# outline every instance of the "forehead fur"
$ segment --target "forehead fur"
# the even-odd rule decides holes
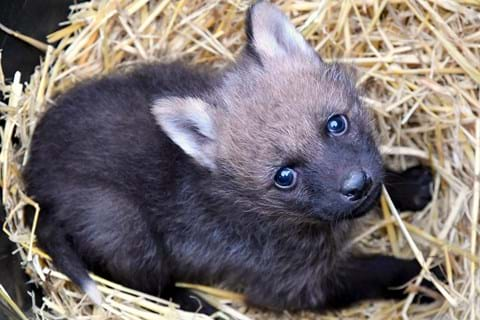
[[[221,98],[225,111],[218,122],[220,142],[218,154],[220,158],[234,158],[240,170],[252,169],[252,158],[260,167],[269,177],[272,173],[264,170],[266,166],[275,167],[308,158],[322,151],[321,134],[329,115],[340,113],[352,118],[363,117],[352,77],[344,68],[337,64],[327,65],[318,60],[314,61],[301,61],[296,59],[280,63],[242,64],[227,74],[221,90]]]

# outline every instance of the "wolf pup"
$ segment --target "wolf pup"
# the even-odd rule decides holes
[[[91,271],[138,290],[161,295],[163,290],[177,281],[216,285],[244,293],[250,304],[276,310],[321,310],[346,306],[363,299],[405,297],[404,291],[399,287],[417,275],[421,268],[416,261],[381,255],[358,256],[351,253],[347,246],[353,218],[361,217],[377,202],[384,174],[381,158],[372,136],[372,120],[359,99],[352,76],[340,64],[326,64],[279,10],[267,2],[257,2],[247,13],[247,46],[236,63],[220,72],[207,72],[178,64],[146,65],[128,73],[117,74],[83,83],[61,96],[39,122],[32,141],[30,158],[24,176],[28,192],[42,207],[37,233],[39,244],[52,256],[54,263],[99,304],[101,297],[87,271]],[[419,207],[429,201],[428,178],[408,195],[428,194]]]

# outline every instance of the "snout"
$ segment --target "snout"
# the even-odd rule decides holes
[[[371,189],[372,185],[372,180],[370,176],[366,172],[362,170],[354,170],[349,173],[343,182],[341,188],[340,192],[342,193],[344,197],[350,201],[357,201],[363,199],[368,194]]]

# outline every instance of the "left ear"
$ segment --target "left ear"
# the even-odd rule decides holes
[[[216,169],[215,156],[217,138],[215,125],[213,117],[213,108],[201,99],[189,97],[184,98],[176,97],[159,98],[155,101],[151,109],[155,119],[166,135],[189,156],[202,166],[212,170]]]
[[[246,22],[246,30],[249,46],[257,52],[261,58],[272,58],[277,56],[294,55],[298,54],[312,56],[316,55],[315,51],[307,42],[285,15],[274,5],[266,1],[260,1],[250,7],[247,13]]]

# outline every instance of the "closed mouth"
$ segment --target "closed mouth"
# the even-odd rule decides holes
[[[365,198],[365,199],[358,204],[352,211],[352,212],[343,216],[342,218],[347,219],[353,219],[358,218],[365,215],[367,213],[374,207],[377,202],[381,192],[381,184],[379,184],[373,188]]]

